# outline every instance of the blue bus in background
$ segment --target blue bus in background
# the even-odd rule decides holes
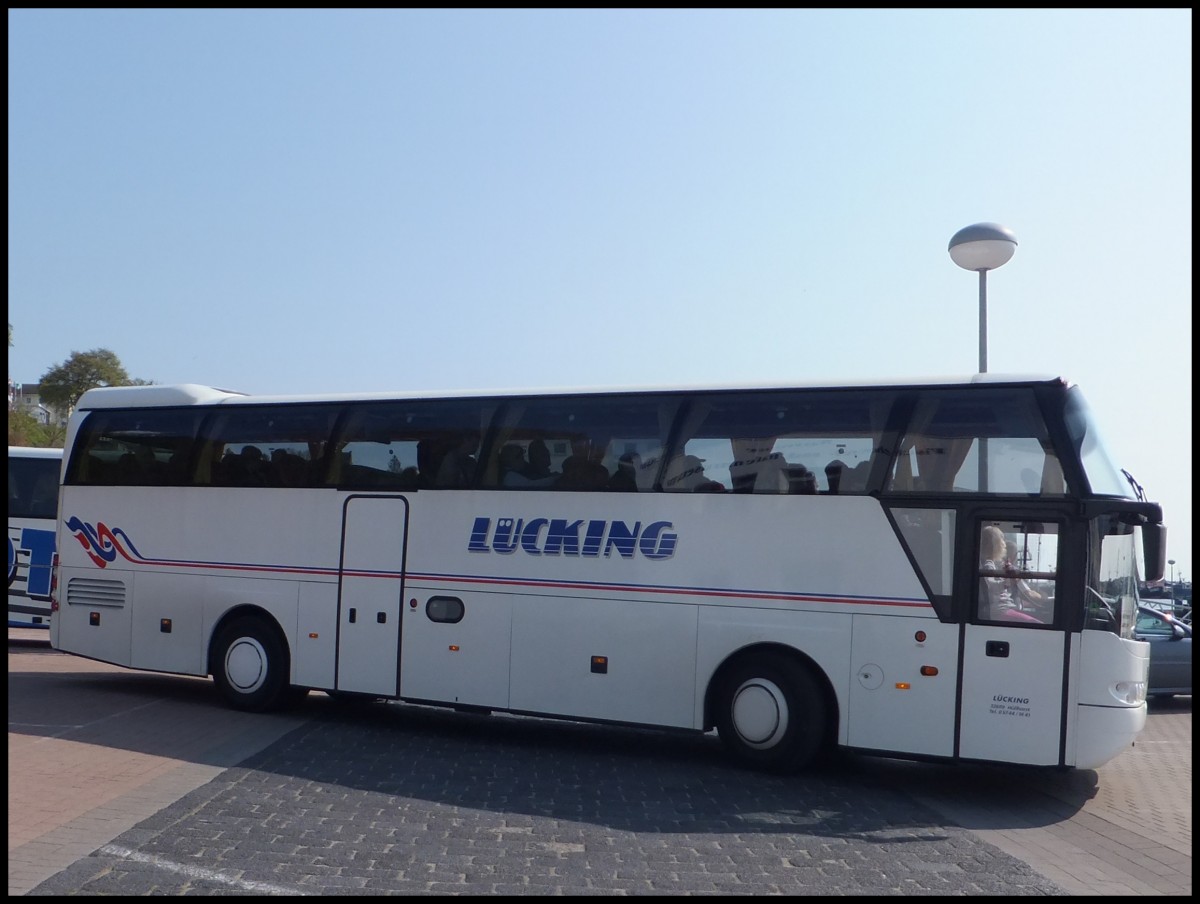
[[[50,627],[52,575],[56,552],[56,530],[60,473],[63,451],[59,449],[8,446],[8,626],[13,627]]]

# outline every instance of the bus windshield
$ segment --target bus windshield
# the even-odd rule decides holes
[[[1067,430],[1073,446],[1077,450],[1092,491],[1095,495],[1134,498],[1131,486],[1115,463],[1105,444],[1087,403],[1078,387],[1071,387],[1067,394],[1064,413]]]

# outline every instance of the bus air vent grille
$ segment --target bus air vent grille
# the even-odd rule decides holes
[[[66,599],[68,605],[121,607],[125,605],[126,590],[123,581],[80,578],[73,578],[68,581]]]

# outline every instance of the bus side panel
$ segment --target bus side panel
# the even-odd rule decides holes
[[[51,640],[53,648],[71,652],[78,652],[90,658],[129,667],[131,654],[131,618],[135,576],[129,571],[106,570],[100,573],[95,567],[64,567],[60,568],[58,591],[60,604],[51,621]]]
[[[330,690],[334,687],[337,649],[337,584],[305,581],[299,585],[299,612],[296,632],[291,640],[292,652],[292,682],[300,686]]]
[[[958,627],[928,617],[853,615],[852,672],[849,683],[846,742],[850,747],[946,757],[953,756],[958,656]]]
[[[442,588],[428,584],[409,584],[403,607],[403,620],[400,693],[405,698],[505,709],[509,707],[509,638],[514,596],[507,594],[485,592],[453,586]],[[463,603],[463,617],[457,622],[435,621],[429,614],[438,607],[426,607],[431,598],[456,599]],[[416,608],[409,605],[410,599],[417,602]]]
[[[145,571],[136,575],[137,597],[131,609],[132,654],[130,664],[135,668],[195,675],[207,675],[203,629],[203,608],[206,579],[201,576]]]
[[[992,625],[968,625],[964,632],[964,643],[959,753],[962,758],[1033,765],[1058,765],[1062,732],[1065,668],[1064,639],[1062,632]]]
[[[850,666],[851,619],[844,613],[808,611],[801,615],[792,609],[710,605],[701,608],[699,618],[698,654],[696,669],[698,690],[693,718],[695,728],[702,728],[705,691],[720,665],[738,650],[760,644],[774,644],[793,648],[814,662],[832,686],[840,714],[839,743],[845,743],[847,689]]]
[[[1067,764],[1084,769],[1097,768],[1133,745],[1147,718],[1146,700],[1131,704],[1120,697],[1117,686],[1147,681],[1150,644],[1121,637],[1109,632],[1089,630],[1073,636],[1072,661],[1078,664],[1071,677],[1077,689],[1072,697],[1079,701],[1068,723]]]
[[[683,602],[664,603],[580,597],[539,597],[523,597],[513,608],[511,706],[515,710],[691,729],[695,705],[697,607]]]
[[[224,615],[236,606],[248,606],[263,610],[272,617],[281,629],[286,642],[292,647],[296,633],[299,605],[300,583],[294,579],[277,580],[210,576],[205,580],[203,630],[205,658],[216,626]],[[291,659],[295,660],[295,650],[290,650]],[[206,674],[206,663],[204,670],[197,674]]]

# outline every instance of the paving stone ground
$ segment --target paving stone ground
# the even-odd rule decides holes
[[[267,893],[508,894],[1066,894],[1024,863],[944,819],[908,796],[837,771],[780,779],[730,768],[708,739],[665,737],[652,733],[383,707],[365,717],[330,713],[308,723],[32,890],[32,894],[196,894],[236,890]]]
[[[15,646],[9,633],[9,893],[38,895],[415,894],[816,894],[945,895],[1191,894],[1191,699],[1183,697],[1154,709],[1139,745],[1099,771],[1060,772],[999,767],[945,766],[856,756],[822,771],[784,778],[736,769],[722,756],[716,738],[385,704],[345,704],[316,693],[291,713],[253,716],[223,708],[208,681],[134,672],[59,654],[42,646]]]

